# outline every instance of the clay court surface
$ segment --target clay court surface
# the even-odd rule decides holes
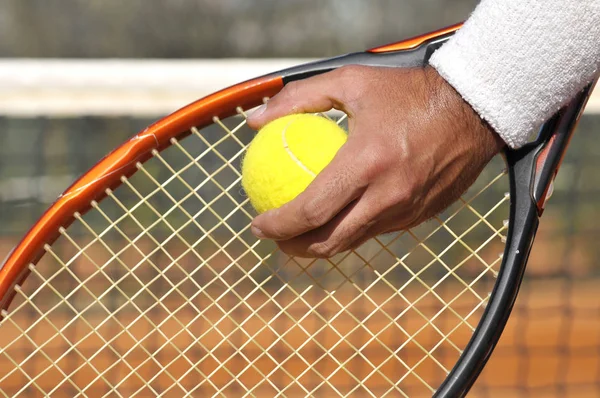
[[[156,356],[159,361],[173,361],[167,370],[186,388],[200,383],[195,396],[212,396],[217,389],[229,383],[234,373],[245,386],[255,386],[254,395],[271,396],[275,392],[270,386],[258,383],[261,374],[272,373],[271,380],[278,387],[287,385],[291,377],[302,374],[308,368],[301,358],[320,357],[324,347],[331,350],[331,356],[346,363],[342,370],[327,358],[320,360],[314,371],[306,372],[300,380],[304,386],[317,386],[325,375],[339,391],[346,392],[355,385],[355,377],[361,378],[372,369],[365,361],[381,366],[379,372],[363,384],[375,394],[383,394],[389,387],[389,381],[404,371],[399,360],[390,359],[390,351],[381,347],[399,347],[403,341],[402,335],[391,330],[379,334],[374,344],[369,333],[350,333],[346,343],[339,344],[336,332],[349,333],[356,324],[351,318],[337,318],[313,342],[303,345],[306,338],[305,330],[319,327],[304,320],[301,328],[283,318],[274,326],[279,336],[265,332],[263,319],[269,319],[268,311],[260,317],[252,316],[240,329],[232,322],[222,321],[215,327],[209,323],[212,315],[219,319],[218,311],[208,310],[204,322],[190,324],[195,333],[204,337],[195,343],[189,335],[176,333],[182,329],[176,321],[163,323],[160,330],[179,347],[190,347],[185,356],[197,366],[188,376],[189,362],[177,358],[177,351],[169,346],[162,348]],[[470,396],[475,397],[597,397],[600,392],[600,304],[597,279],[575,280],[550,280],[528,282],[522,290],[511,319],[497,348]],[[77,371],[73,383],[86,388],[91,397],[107,394],[104,386],[94,390],[93,380],[96,373],[85,369],[77,355],[68,355],[60,362],[63,371]],[[123,314],[118,320],[124,324],[132,324],[128,331],[137,338],[149,334],[154,335],[143,346],[150,351],[156,350],[165,340],[156,337],[149,323],[132,322],[135,314]],[[439,336],[430,328],[423,328],[421,319],[409,311],[399,322],[404,330],[419,331],[418,341],[425,346],[436,343]],[[146,353],[133,351],[127,356],[130,366],[140,366],[137,373],[151,379],[157,368],[145,361]],[[65,349],[60,338],[80,338],[84,330],[66,332],[63,337],[53,337],[44,348],[49,357],[59,357]],[[92,361],[95,368],[100,369],[112,367],[116,358],[109,350],[101,350]],[[443,378],[443,373],[433,363],[425,361],[418,368],[421,377]],[[411,396],[427,396],[419,386],[419,381],[408,377],[400,385]],[[105,377],[114,384],[130,372],[126,366],[116,365],[106,372]],[[35,382],[45,390],[52,390],[58,375],[51,369]],[[422,358],[421,352],[416,346],[403,347],[399,357],[405,363],[411,364],[411,357]],[[16,374],[1,386],[5,393],[17,391],[25,380]],[[471,331],[465,327],[459,327],[452,333],[452,341],[460,345],[468,340]],[[77,348],[82,352],[97,350],[101,342],[91,337],[81,341]],[[450,366],[456,354],[450,347],[442,346],[435,354]],[[38,355],[26,368],[30,373],[45,369],[48,362]],[[294,297],[279,297],[279,302],[290,302],[287,313],[295,315],[303,312],[303,305],[293,305]],[[126,386],[119,390],[122,395],[144,387],[135,377],[130,377]],[[372,331],[385,329],[389,323],[384,319],[375,317],[365,327]],[[263,347],[277,347],[268,354],[288,358],[278,371]],[[172,380],[163,373],[152,384],[158,390],[170,387]],[[37,342],[42,342],[51,331],[39,326],[30,337]],[[115,347],[127,350],[132,340],[123,334],[115,340]],[[180,310],[177,314],[178,321],[186,324],[192,321],[193,313]],[[25,358],[32,351],[25,343],[14,359]],[[2,332],[6,338],[17,332],[13,325],[3,325]],[[195,304],[200,308],[209,307],[214,303],[200,297]],[[314,396],[328,396],[333,392],[322,386]],[[161,322],[161,311],[148,313],[155,323]],[[233,386],[223,392],[234,397],[242,392]],[[289,388],[287,396],[304,396],[300,390]],[[353,347],[366,346],[360,351],[364,357],[356,356]],[[110,339],[109,324],[100,334]],[[249,307],[258,308],[261,303],[249,301]],[[442,319],[437,322],[452,324],[452,318]],[[164,304],[169,307],[180,304],[166,300]],[[231,345],[224,345],[222,336],[227,336]],[[168,396],[181,396],[174,388]],[[202,381],[203,375],[210,375],[210,382]],[[350,396],[369,396],[357,391]],[[14,321],[23,325],[29,320],[23,319]],[[373,293],[374,301],[385,300]],[[9,366],[2,357],[0,367]],[[11,352],[18,352],[20,347],[12,346]],[[300,355],[294,355],[292,351],[299,348]],[[401,396],[393,391],[386,396]],[[258,336],[249,342],[248,335]],[[321,312],[328,313],[328,308],[321,308]],[[244,317],[238,313],[237,322]],[[424,301],[420,307],[428,307]]]

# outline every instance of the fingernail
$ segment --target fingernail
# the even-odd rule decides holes
[[[256,237],[260,239],[264,239],[265,237],[262,231],[258,228],[254,226],[251,226],[251,231]]]
[[[266,110],[267,104],[263,104],[255,110],[249,115],[249,118],[254,119],[260,117]]]

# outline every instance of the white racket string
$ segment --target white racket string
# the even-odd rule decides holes
[[[12,305],[2,313],[0,355],[0,391],[5,396],[67,395],[72,396],[254,396],[407,396],[433,393],[462,353],[486,305],[500,265],[507,226],[508,205],[506,173],[495,173],[491,165],[464,198],[438,217],[416,228],[375,238],[358,249],[327,259],[310,260],[290,257],[280,252],[273,242],[256,240],[249,228],[254,213],[241,188],[241,162],[253,134],[246,124],[246,112],[238,107],[237,115],[223,120],[214,116],[212,126],[191,129],[186,137],[172,138],[168,149],[152,151],[150,160],[136,164],[136,174],[121,177],[120,187],[106,190],[103,200],[92,201],[87,214],[74,213],[74,223],[60,230],[59,240],[45,247],[46,255],[35,265],[23,286],[16,286],[17,295]],[[344,126],[347,116],[339,112],[322,115]]]

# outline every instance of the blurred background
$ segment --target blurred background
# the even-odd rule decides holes
[[[4,257],[60,192],[110,150],[158,118],[196,98],[240,80],[312,58],[324,57],[355,51],[398,40],[465,20],[478,2],[474,0],[370,0],[173,0],[160,2],[107,0],[3,0],[0,4],[0,212],[0,258]],[[474,388],[473,396],[508,397],[600,397],[600,227],[597,221],[600,214],[600,114],[595,106],[583,116],[556,184],[556,190],[543,219],[522,290],[509,325],[486,370]]]
[[[284,0],[174,0],[149,2],[145,0],[63,0],[59,2],[40,0],[3,0],[0,6],[0,54],[5,57],[96,58],[114,57],[135,58],[319,57],[337,55],[343,52],[357,51],[442,27],[464,19],[477,4],[477,0],[410,0]]]

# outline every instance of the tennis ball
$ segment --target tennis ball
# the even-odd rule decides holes
[[[253,139],[245,155],[242,165],[242,185],[249,198],[251,203],[258,213],[277,208],[290,201],[307,188],[313,180],[331,161],[337,152],[347,139],[347,133],[334,122],[323,117],[310,114],[294,114],[277,119],[264,126]]]

